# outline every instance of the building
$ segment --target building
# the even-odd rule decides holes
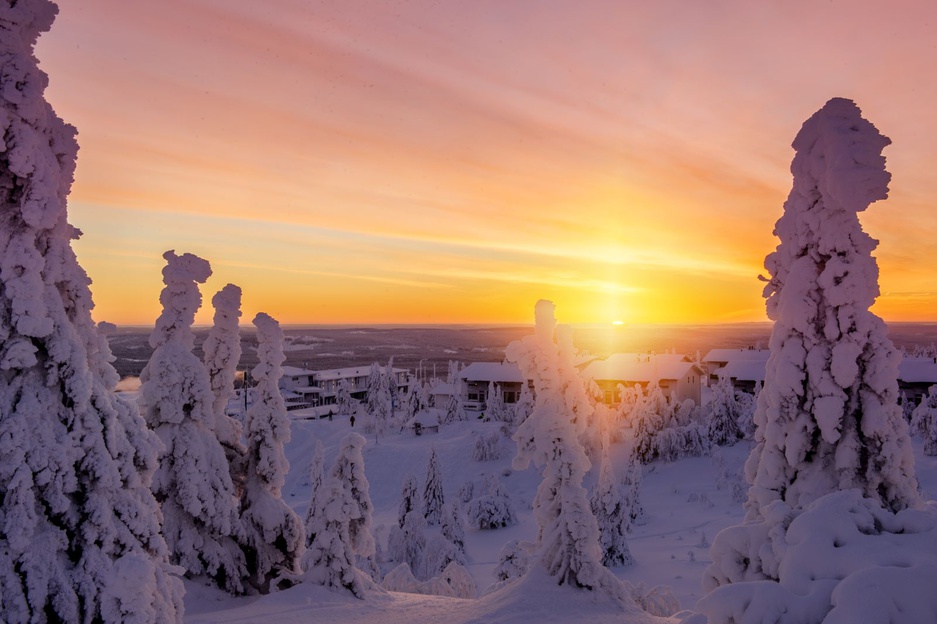
[[[719,372],[731,362],[752,362],[750,365],[735,364],[728,372],[729,376],[733,373],[742,373],[746,367],[750,368],[746,375],[757,370],[758,366],[763,370],[770,354],[770,350],[764,349],[747,348],[743,349],[712,349],[702,358],[701,365],[707,376],[709,381],[714,382],[718,381],[723,375]],[[763,372],[761,378],[762,382],[764,378]]]
[[[365,366],[320,370],[316,371],[289,366],[282,367],[283,373],[280,382],[280,389],[289,410],[336,404],[339,385],[342,381],[347,381],[352,398],[361,401],[366,400],[371,369],[369,365]],[[408,369],[394,368],[392,370],[399,394],[404,395],[409,392],[412,381]],[[385,373],[386,367],[380,367],[381,372]]]
[[[937,384],[937,358],[906,357],[902,359],[899,365],[898,385],[900,390],[911,400],[916,404],[920,403],[921,399],[928,394],[929,387]]]
[[[619,386],[630,387],[638,385],[645,389],[650,384],[656,382],[668,400],[681,402],[687,399],[693,400],[696,405],[700,405],[701,397],[702,369],[684,357],[665,354],[661,356],[642,354],[615,354],[603,360],[593,361],[583,368],[584,378],[593,380],[603,393],[603,402],[610,405],[617,405],[621,402]]]
[[[770,352],[766,350],[727,350],[713,350],[720,352],[720,358],[730,356],[714,373],[714,378],[728,377],[736,390],[753,393],[756,382],[764,383],[767,360]],[[900,361],[897,379],[899,390],[915,403],[919,403],[922,398],[927,395],[929,387],[937,384],[937,358],[906,357]],[[740,358],[732,359],[733,354],[741,354]]]
[[[500,387],[504,404],[514,404],[519,400],[523,385],[529,383],[525,378],[516,364],[504,362],[476,362],[468,365],[460,371],[458,378],[464,409],[468,411],[483,412],[487,407],[489,385],[493,383]]]

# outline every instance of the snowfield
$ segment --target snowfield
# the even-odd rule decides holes
[[[503,438],[505,452],[500,460],[481,462],[472,460],[475,437],[499,431],[499,423],[464,421],[442,426],[439,433],[416,436],[410,430],[390,434],[377,440],[370,434],[363,453],[374,513],[375,537],[385,545],[389,527],[396,522],[401,486],[407,474],[413,473],[421,483],[432,448],[437,449],[447,502],[457,498],[460,487],[468,481],[480,487],[487,475],[497,475],[514,502],[519,522],[511,527],[484,531],[466,528],[467,567],[482,595],[476,601],[394,592],[370,592],[365,600],[308,583],[262,597],[235,598],[194,581],[186,581],[186,622],[200,623],[324,621],[378,623],[449,622],[635,622],[663,621],[643,613],[625,615],[615,603],[599,600],[595,593],[557,586],[538,571],[532,577],[484,595],[485,590],[497,582],[493,574],[501,547],[511,539],[534,541],[538,529],[530,507],[541,478],[534,466],[522,471],[512,470],[513,442]],[[646,591],[658,585],[670,586],[682,609],[692,609],[701,595],[700,576],[710,561],[709,545],[717,532],[742,520],[742,504],[734,501],[730,483],[717,487],[719,470],[712,457],[693,457],[670,463],[657,461],[644,468],[641,499],[648,517],[645,525],[634,527],[627,540],[636,564],[612,570],[617,576]],[[352,430],[346,418],[337,416],[334,420],[294,420],[286,454],[291,466],[282,495],[301,518],[305,515],[310,496],[309,471],[317,439],[323,442],[328,467],[335,459],[341,438]],[[739,471],[751,447],[745,442],[719,450],[728,472]],[[628,454],[626,443],[613,444],[611,454],[617,470]],[[937,458],[923,458],[920,474],[937,478]],[[599,476],[595,465],[585,479],[590,488]]]

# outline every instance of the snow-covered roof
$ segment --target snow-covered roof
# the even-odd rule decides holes
[[[307,375],[311,375],[315,372],[310,370],[293,366],[285,365],[281,367],[283,377],[294,377]]]
[[[704,362],[714,363],[735,361],[740,360],[761,360],[766,361],[770,355],[770,350],[764,349],[751,349],[746,348],[742,349],[711,349],[702,360]]]
[[[299,387],[293,387],[289,390],[298,394],[316,394],[321,392],[323,390],[321,388],[313,386],[303,386]]]
[[[722,367],[716,370],[716,374],[721,377],[726,377],[740,381],[747,381],[754,382],[759,381],[764,382],[767,360],[732,360]]]
[[[370,375],[371,365],[365,366],[349,367],[334,369],[330,369],[315,371],[315,378],[320,381],[337,380],[361,377],[366,377]],[[395,373],[406,373],[408,369],[396,368],[391,369]],[[380,366],[381,373],[385,372],[386,366]]]
[[[655,354],[654,356],[658,361],[679,362],[689,362],[690,358],[686,354],[672,353],[663,353],[661,354]]]
[[[477,362],[467,365],[459,374],[459,378],[470,381],[493,382],[499,383],[510,382],[522,383],[526,381],[519,368],[516,364],[499,362]]]
[[[932,383],[937,384],[937,361],[933,358],[914,358],[906,357],[899,363],[899,380],[908,383]]]
[[[591,363],[583,371],[586,376],[597,381],[612,381],[645,382],[682,379],[694,369],[701,372],[693,363],[686,361],[676,361],[671,358],[664,358],[654,355],[624,354],[613,354],[604,360]]]

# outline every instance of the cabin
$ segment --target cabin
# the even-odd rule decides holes
[[[435,409],[425,409],[416,413],[416,415],[407,422],[406,427],[412,430],[417,437],[426,433],[439,433],[440,417],[439,410]]]
[[[937,385],[937,358],[906,357],[902,359],[899,365],[898,385],[900,391],[916,404],[920,403],[921,399],[927,395],[930,386]]]
[[[617,405],[621,402],[619,386],[630,387],[638,385],[645,389],[652,383],[658,384],[668,401],[682,402],[687,399],[692,399],[697,406],[701,403],[701,384],[704,373],[701,368],[684,357],[674,357],[672,353],[661,356],[649,354],[614,354],[603,360],[593,361],[584,367],[583,374],[585,378],[594,381],[602,393],[603,402],[609,405]]]
[[[740,359],[727,362],[724,366],[716,370],[716,376],[720,379],[727,378],[735,390],[754,395],[756,386],[764,384],[767,360],[755,359]]]
[[[705,372],[709,382],[716,382],[723,376],[719,371],[724,368],[731,362],[746,362],[759,363],[763,369],[770,355],[770,350],[750,348],[742,349],[712,349],[701,359],[701,366]],[[740,372],[744,367],[740,365],[736,365],[730,372]],[[752,370],[757,370],[757,364],[753,364]]]
[[[470,364],[461,370],[458,377],[463,404],[465,411],[484,412],[487,407],[489,384],[494,383],[499,388],[502,395],[503,402],[507,405],[515,404],[519,399],[524,385],[530,383],[525,378],[516,364],[504,362],[476,362]]]

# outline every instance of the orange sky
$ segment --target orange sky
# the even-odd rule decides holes
[[[936,320],[937,196],[937,3],[920,1],[548,1],[218,0],[59,0],[60,15],[36,51],[50,79],[47,97],[62,118],[78,127],[81,150],[70,205],[71,220],[86,233],[74,247],[92,279],[97,320],[148,325],[157,317],[163,251],[194,252],[211,261],[215,274],[203,288],[205,302],[228,281],[243,287],[245,320],[262,310],[287,323],[365,323],[530,322],[536,299],[553,299],[563,322],[693,323],[764,320],[759,273],[776,242],[771,232],[790,187],[791,142],[802,122],[832,96],[850,97],[893,143],[885,152],[893,176],[891,197],[862,215],[867,230],[879,240],[882,297],[874,309],[887,320]],[[210,323],[210,305],[197,320]]]

